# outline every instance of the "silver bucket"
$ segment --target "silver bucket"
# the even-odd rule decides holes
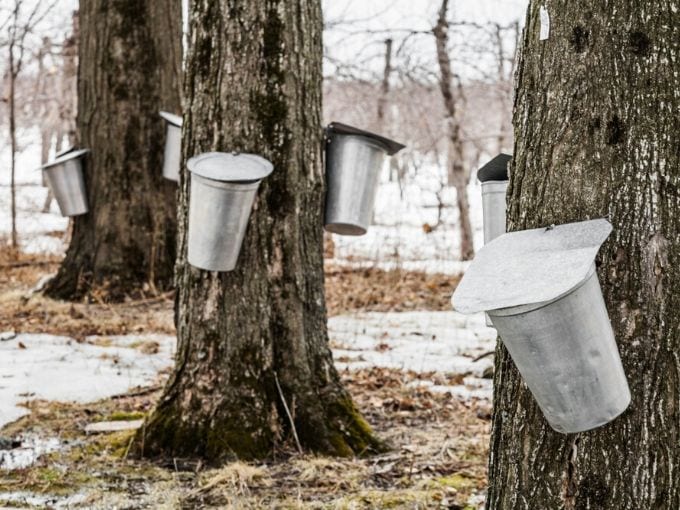
[[[508,181],[487,181],[482,183],[482,199],[483,217],[484,245],[492,241],[492,240],[506,232],[506,197]],[[493,323],[486,313],[486,325],[493,328]]]
[[[486,244],[506,232],[506,194],[508,185],[508,181],[487,181],[482,183],[482,199],[483,215],[484,243]]]
[[[326,200],[325,227],[328,232],[344,235],[362,235],[366,233],[371,221],[381,171],[387,159],[387,152],[378,144],[357,136],[347,135],[336,135],[329,143],[327,155],[327,181],[328,190]]]
[[[393,155],[405,146],[373,133],[338,123],[331,123],[327,130],[326,163],[327,191],[325,209],[325,229],[330,232],[342,235],[362,235],[366,233],[371,221],[380,175],[388,156]]]
[[[89,149],[66,151],[53,161],[41,167],[47,180],[48,185],[58,205],[63,216],[74,216],[86,214],[88,210],[87,196],[84,178],[82,157],[89,151]]]
[[[249,183],[234,183],[214,181],[192,173],[191,178],[191,192],[189,214],[188,249],[188,261],[192,266],[211,271],[232,271],[235,267],[246,230],[251,210],[260,181]]]
[[[581,432],[606,424],[622,413],[630,403],[631,396],[595,270],[594,263],[583,283],[551,301],[511,307],[488,312],[503,342],[549,423],[556,430],[563,433]]]
[[[166,112],[160,112],[161,117],[166,120],[166,138],[164,150],[163,171],[163,177],[176,182],[179,180],[179,176],[181,156],[181,135],[182,117]]]
[[[258,156],[246,154],[241,155],[214,152],[202,154],[192,158],[186,164],[191,173],[188,230],[188,261],[192,266],[211,271],[230,271],[235,268],[240,250],[247,228],[249,218],[259,184],[263,178],[270,174],[273,168],[270,162]]]

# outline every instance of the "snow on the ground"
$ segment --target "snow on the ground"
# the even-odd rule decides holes
[[[43,438],[35,436],[21,438],[21,446],[7,450],[0,450],[0,469],[7,470],[23,469],[30,466],[37,461],[40,456],[56,451],[62,447],[61,441],[57,438]]]
[[[377,366],[421,373],[459,374],[468,375],[460,386],[440,386],[427,381],[419,381],[420,385],[426,386],[432,391],[449,392],[462,398],[491,398],[491,381],[482,378],[483,373],[493,365],[492,358],[486,357],[474,362],[475,358],[495,349],[496,333],[494,329],[486,327],[483,314],[468,316],[452,312],[413,312],[367,313],[334,317],[329,319],[330,336],[337,368],[357,369]]]
[[[363,236],[347,236],[333,235],[335,246],[335,262],[343,265],[366,264],[386,269],[397,267],[402,269],[457,274],[467,269],[467,263],[460,262],[460,233],[455,191],[452,187],[442,187],[442,181],[445,177],[445,169],[434,165],[423,165],[416,174],[405,177],[402,191],[398,182],[390,182],[385,172],[376,196],[374,223]],[[482,247],[483,241],[481,186],[473,177],[468,187],[468,193],[475,248]],[[436,226],[439,200],[446,206],[442,210],[442,224],[432,232],[426,233],[422,225]]]
[[[40,164],[40,149],[36,140],[40,140],[37,128],[18,132],[20,150],[16,156],[16,189],[17,211],[17,229],[22,250],[28,253],[62,253],[65,249],[63,236],[47,235],[66,231],[69,219],[61,216],[57,204],[53,199],[49,213],[41,213],[48,190],[42,184],[42,175],[38,168]],[[11,222],[10,153],[7,145],[0,152],[0,233],[0,237],[9,240],[11,231]],[[7,134],[3,129],[0,135],[6,140]]]
[[[124,393],[137,386],[152,384],[161,370],[171,365],[175,342],[174,337],[163,335],[137,335],[102,337],[91,337],[81,344],[71,338],[42,334],[19,334],[11,340],[0,342],[0,427],[28,413],[21,404],[34,399],[43,399],[58,401],[90,402],[114,395]],[[137,347],[147,342],[158,342],[159,352],[155,354],[144,353]]]
[[[172,336],[151,334],[101,337],[88,337],[82,344],[68,337],[41,334],[20,334],[10,340],[0,342],[0,427],[26,414],[28,410],[20,405],[34,398],[61,401],[89,402],[123,393],[134,387],[154,383],[160,371],[172,366],[175,340]],[[493,349],[495,344],[495,330],[485,327],[483,315],[464,316],[455,312],[408,312],[404,313],[367,313],[334,317],[329,320],[329,332],[337,368],[354,370],[373,366],[394,368],[424,373],[431,372],[468,375],[463,385],[452,387],[429,386],[434,391],[448,391],[463,398],[490,398],[490,382],[479,377],[492,363],[488,357],[473,363],[474,358]],[[158,343],[158,352],[152,353],[139,347],[150,342]]]

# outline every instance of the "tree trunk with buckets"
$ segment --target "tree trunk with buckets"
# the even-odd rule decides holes
[[[187,261],[187,219],[189,200],[189,176],[185,168],[180,176],[178,291],[177,315],[178,347],[175,369],[156,408],[139,434],[136,450],[144,456],[199,457],[214,463],[236,458],[264,458],[284,446],[337,455],[365,454],[381,447],[342,386],[332,360],[327,333],[322,250],[324,175],[321,159],[322,142],[321,105],[322,18],[320,0],[270,1],[221,0],[192,2],[190,9],[190,38],[185,84],[186,108],[184,116],[183,159],[208,151],[253,153],[272,161],[275,171],[261,183],[236,268],[230,272],[210,272],[191,267]]]
[[[58,274],[47,285],[46,292],[51,298],[78,299],[96,289],[102,290],[109,299],[118,300],[141,289],[162,290],[171,287],[176,251],[176,184],[161,179],[164,141],[164,123],[158,116],[159,110],[180,111],[181,35],[181,2],[177,0],[162,0],[151,2],[93,0],[81,3],[79,14],[79,59],[77,136],[79,146],[91,149],[85,167],[85,177],[90,211],[85,215],[75,217],[71,242]]]
[[[598,256],[598,273],[632,395],[630,407],[613,422],[591,431],[565,435],[553,431],[548,425],[502,344],[497,348],[493,423],[487,509],[680,509],[680,370],[680,314],[680,242],[680,156],[677,132],[680,82],[676,68],[680,54],[680,14],[674,1],[656,0],[644,4],[622,1],[583,5],[571,2],[531,2],[520,57],[514,119],[516,140],[508,196],[508,229],[519,230],[606,216],[615,228]],[[545,16],[541,22],[540,9],[546,6],[550,22],[549,34]]]

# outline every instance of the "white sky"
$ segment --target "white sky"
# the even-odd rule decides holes
[[[373,77],[380,74],[383,64],[384,40],[389,37],[394,39],[395,52],[403,37],[411,31],[430,31],[435,24],[441,0],[322,0],[327,29],[324,35],[324,43],[326,56],[325,71],[326,75],[336,73],[336,62],[369,70]],[[496,23],[507,26],[517,21],[523,24],[529,0],[450,0],[449,19],[455,22],[465,21],[479,24]],[[450,33],[452,57],[487,68],[492,62],[485,63],[470,47],[485,47],[491,43],[477,31],[473,33],[454,27]],[[409,66],[433,67],[435,53],[433,37],[428,34],[409,37],[408,46],[404,48],[402,58],[409,58]],[[479,73],[459,62],[457,69],[460,74],[469,77],[479,77]],[[511,38],[506,40],[508,47],[514,46]],[[395,55],[395,62],[399,66],[400,56]]]
[[[380,75],[384,56],[384,40],[389,37],[395,40],[395,51],[403,38],[409,31],[429,31],[435,23],[441,0],[322,0],[325,21],[328,27],[324,34],[324,45],[326,54],[325,71],[326,75],[336,73],[338,61],[343,65],[361,69],[364,77],[374,78]],[[506,26],[516,21],[523,22],[529,0],[450,0],[450,19],[457,21],[467,21],[483,24],[493,22]],[[479,77],[479,72],[469,67],[465,69],[465,61],[472,61],[484,68],[490,66],[469,50],[471,44],[482,46],[488,43],[484,38],[472,40],[469,32],[454,28],[451,34],[451,49],[454,60],[459,59],[457,70],[462,76]],[[434,62],[434,41],[430,35],[417,35],[409,38],[407,46],[394,59],[397,65],[405,58],[409,59],[409,65],[432,69]],[[52,13],[42,25],[43,33],[47,32],[59,39],[65,35],[69,28],[71,11],[77,8],[78,0],[59,0]],[[28,0],[26,4],[28,9],[38,0]],[[508,39],[508,47],[513,44]]]

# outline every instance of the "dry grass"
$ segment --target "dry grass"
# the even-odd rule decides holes
[[[38,401],[32,404],[30,414],[3,430],[2,435],[13,437],[28,433],[37,433],[44,437],[58,436],[69,443],[69,448],[47,456],[30,468],[0,475],[0,486],[7,490],[23,490],[54,494],[87,493],[91,508],[110,508],[117,505],[126,508],[240,508],[361,509],[386,508],[465,508],[471,495],[482,492],[485,485],[486,459],[489,427],[484,404],[463,403],[446,394],[434,394],[408,385],[425,376],[385,369],[343,373],[344,381],[362,412],[380,437],[392,447],[388,453],[365,459],[339,459],[299,454],[287,447],[276,457],[260,463],[235,462],[215,470],[177,459],[164,466],[125,458],[131,432],[87,436],[82,430],[88,422],[136,417],[149,411],[158,397],[158,392],[119,397],[88,405],[60,404]]]
[[[448,378],[439,374],[418,374],[378,368],[342,374],[345,383],[368,422],[391,447],[388,453],[366,459],[336,459],[296,453],[291,442],[265,463],[231,463],[219,469],[207,469],[199,463],[176,459],[163,465],[126,458],[131,432],[87,436],[83,431],[86,423],[138,418],[151,410],[159,394],[158,386],[92,404],[63,404],[39,401],[29,403],[31,414],[1,430],[0,436],[17,437],[26,434],[61,438],[68,447],[45,457],[28,469],[0,473],[0,508],[3,490],[55,494],[86,493],[86,508],[227,508],[240,509],[279,508],[283,509],[464,508],[470,496],[481,491],[485,484],[489,404],[461,402],[446,394],[433,394],[410,385],[419,379],[432,380],[437,384],[460,384],[460,377]],[[152,296],[117,304],[98,302],[67,303],[51,300],[30,291],[45,275],[56,271],[59,261],[56,257],[18,255],[15,259],[0,251],[0,330],[62,334],[81,339],[89,335],[113,335],[134,332],[174,332],[171,295]],[[327,267],[326,272],[326,293],[330,315],[361,311],[447,310],[458,277],[411,272]],[[141,350],[154,351],[153,342],[137,346]]]

